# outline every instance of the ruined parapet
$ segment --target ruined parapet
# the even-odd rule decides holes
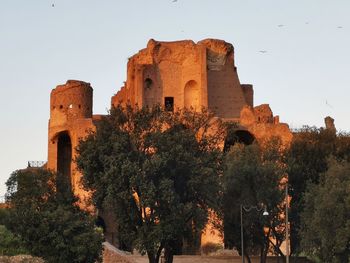
[[[254,105],[254,94],[253,85],[249,84],[241,84],[241,85],[246,102],[246,103],[248,106],[253,107]]]
[[[90,84],[82,81],[73,80],[69,80],[63,85],[59,85],[54,89],[52,90],[50,98],[50,125],[58,125],[63,124],[70,120],[82,118],[92,118],[92,101],[93,91]]]
[[[244,92],[244,89],[241,85],[239,80],[235,63],[234,49],[233,45],[222,40],[214,39],[206,39],[198,42],[197,44],[205,47],[206,51],[206,64],[207,70],[206,74],[207,84],[206,90],[208,99],[206,107],[215,113],[219,118],[228,119],[239,118],[242,107],[246,105],[253,105],[252,97],[251,96],[252,90],[247,89],[247,93]]]
[[[124,104],[130,103],[130,100],[125,86],[126,85],[122,86],[118,92],[111,97],[111,107],[115,107],[119,104],[126,105]]]
[[[5,196],[0,196],[0,208],[6,208],[6,200]]]
[[[233,45],[222,40],[216,39],[206,39],[201,41],[200,42],[199,40],[198,45],[202,45],[206,47],[207,51],[207,66],[208,70],[215,71],[219,71],[223,70],[225,65],[230,62],[231,62],[234,68],[234,50]]]
[[[254,112],[257,124],[258,123],[273,123],[274,121],[273,114],[271,109],[268,104],[264,104],[254,107]]]
[[[264,104],[254,107],[247,106],[243,107],[240,116],[239,124],[242,129],[246,129],[248,131],[253,135],[256,140],[261,141],[267,140],[273,137],[279,137],[284,145],[288,146],[291,141],[293,136],[287,124],[279,122],[279,116],[274,116],[272,111],[268,104]]]
[[[240,124],[244,126],[248,126],[254,124],[261,123],[265,123],[265,124],[269,123],[271,124],[275,123],[277,124],[279,120],[278,116],[273,116],[272,110],[271,109],[268,104],[263,104],[255,107],[247,106],[243,107],[240,113]]]
[[[328,116],[326,118],[325,116],[324,122],[325,120],[325,125],[326,129],[331,131],[336,132],[336,128],[334,123],[334,119],[332,117]]]

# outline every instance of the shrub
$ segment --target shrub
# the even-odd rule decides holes
[[[0,224],[0,255],[4,255],[11,256],[16,255],[23,254],[27,253],[27,251],[23,246],[23,245],[22,241],[11,232],[4,226]]]

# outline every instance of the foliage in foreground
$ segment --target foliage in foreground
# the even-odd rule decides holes
[[[284,209],[283,201],[284,197],[284,191],[281,185],[281,181],[285,174],[285,169],[281,162],[282,155],[280,151],[281,146],[278,140],[272,140],[262,147],[256,144],[247,146],[240,144],[235,144],[227,154],[225,159],[224,182],[223,218],[224,222],[225,243],[226,247],[234,247],[242,254],[241,248],[240,217],[240,204],[247,208],[256,207],[248,211],[243,211],[244,241],[244,249],[243,253],[247,258],[250,263],[249,255],[260,255],[264,263],[270,246],[272,245],[271,238],[274,237],[280,244],[283,240],[284,224],[280,217]],[[262,214],[265,207],[270,214],[264,217]],[[276,245],[275,249],[280,249]]]
[[[331,155],[338,160],[350,160],[350,138],[349,134],[343,133],[338,133],[338,134],[331,130],[306,126],[294,133],[293,140],[287,155],[287,161],[289,180],[289,193],[291,197],[290,209],[291,249],[292,254],[302,252],[302,247],[300,247],[300,215],[304,209],[305,204],[302,198],[306,190],[308,183],[319,184],[321,174],[327,171],[328,167],[328,159]]]
[[[8,222],[9,218],[9,212],[7,208],[0,208],[0,255],[10,256],[28,253],[28,252],[24,247],[23,243],[20,238],[17,237],[5,227],[6,222]]]
[[[6,226],[13,233],[21,239],[25,247],[32,255],[42,257],[47,263],[66,262],[93,263],[100,258],[102,247],[102,237],[95,229],[93,221],[90,215],[80,209],[75,203],[77,200],[69,191],[65,192],[56,192],[56,182],[63,184],[68,181],[61,177],[56,178],[53,174],[46,170],[40,169],[32,170],[20,170],[13,172],[7,182],[7,200],[11,205],[9,209],[9,216],[12,220],[7,220]]]
[[[15,256],[0,256],[0,262],[3,263],[45,263],[45,261],[41,258],[35,257],[28,255],[17,255]]]
[[[301,245],[303,249],[309,256],[319,259],[319,262],[340,263],[350,262],[350,162],[342,161],[337,161],[333,159],[330,163],[328,171],[322,176],[320,184],[310,184],[304,197],[305,208],[301,216],[301,225],[300,234],[302,239]]]
[[[24,248],[22,241],[17,237],[12,234],[4,225],[0,225],[0,255],[12,256],[14,255],[25,254],[29,252]]]
[[[0,225],[4,225],[6,221],[7,220],[9,215],[8,215],[9,213],[7,208],[0,208]]]
[[[96,132],[90,134],[85,141],[81,141],[78,148],[79,155],[77,162],[79,168],[83,175],[83,182],[86,189],[93,190],[93,200],[96,208],[113,210],[117,215],[120,239],[131,246],[133,245],[142,252],[146,252],[150,262],[157,262],[164,247],[166,262],[171,262],[176,248],[181,248],[183,238],[194,242],[205,225],[208,219],[208,210],[217,208],[220,188],[219,179],[221,158],[221,152],[218,148],[219,142],[222,138],[219,133],[219,127],[211,128],[217,124],[209,113],[205,111],[199,112],[188,110],[172,112],[168,112],[157,106],[152,108],[133,109],[129,105],[125,108],[119,106],[112,109],[109,115],[98,124]]]

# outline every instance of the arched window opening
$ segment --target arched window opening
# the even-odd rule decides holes
[[[184,89],[184,107],[186,108],[190,108],[192,107],[196,109],[199,109],[200,105],[200,94],[198,85],[196,81],[192,80],[191,80],[187,82]]]
[[[71,188],[71,173],[72,151],[72,146],[70,137],[68,133],[64,132],[58,135],[57,152],[57,190],[63,192],[61,191],[66,191]]]
[[[244,130],[237,130],[235,131],[231,130],[233,131],[228,131],[227,136],[225,140],[224,147],[224,152],[225,152],[229,151],[232,146],[236,143],[242,143],[246,145],[250,145],[251,144],[255,141],[255,137],[248,131]]]

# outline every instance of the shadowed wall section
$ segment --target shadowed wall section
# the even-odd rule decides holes
[[[196,81],[192,80],[191,80],[187,82],[184,89],[184,107],[189,109],[191,107],[197,110],[199,110],[201,105],[200,104],[200,90],[198,85]]]
[[[231,130],[233,131],[228,131],[228,133],[224,143],[224,152],[225,152],[229,151],[231,147],[237,143],[241,143],[246,145],[250,145],[251,144],[255,141],[255,137],[248,131],[244,130]]]
[[[71,188],[71,174],[72,152],[72,145],[70,137],[68,133],[67,132],[63,132],[58,135],[57,152],[57,171],[58,177],[57,184],[58,182],[57,188],[60,190],[64,191],[66,186],[67,187]]]

